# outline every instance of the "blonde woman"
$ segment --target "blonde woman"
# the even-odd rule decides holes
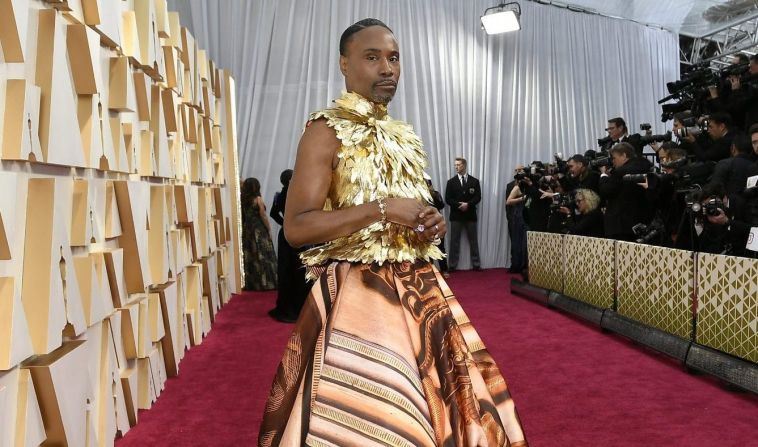
[[[568,208],[562,207],[561,211],[569,215],[570,218],[567,224],[569,230],[569,234],[593,237],[604,237],[603,215],[600,206],[600,198],[597,193],[589,189],[577,189],[575,193],[576,213],[572,213]]]

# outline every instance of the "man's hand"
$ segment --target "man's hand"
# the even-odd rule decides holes
[[[641,187],[646,190],[649,189],[649,185],[648,180],[646,175],[644,182],[638,183],[636,184]]]
[[[435,237],[443,238],[446,233],[446,223],[441,213],[435,208],[431,206],[426,206],[419,215],[419,221],[423,224],[425,229],[421,234],[422,239],[425,239],[431,241],[435,239]]]
[[[599,167],[601,174],[608,174],[609,167],[607,166],[601,166]]]
[[[731,84],[731,88],[734,92],[734,90],[738,90],[741,88],[740,77],[738,76],[729,76],[729,80]]]
[[[558,211],[563,214],[567,215],[567,216],[571,214],[571,210],[569,208],[565,207],[560,207]]]
[[[718,209],[718,214],[714,216],[708,215],[707,218],[710,223],[717,225],[726,225],[729,223],[729,219],[726,215],[722,209]]]
[[[412,228],[416,228],[421,221],[420,215],[424,209],[423,203],[415,199],[401,198],[388,198],[386,201],[386,209],[387,221]]]
[[[461,202],[458,207],[458,209],[464,212],[468,210],[468,203],[464,202]]]

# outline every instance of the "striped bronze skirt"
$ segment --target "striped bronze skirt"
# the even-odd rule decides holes
[[[329,265],[313,286],[278,368],[266,407],[258,441],[258,446],[404,446],[527,446],[524,435],[505,380],[454,296],[438,272],[427,262],[370,265],[336,262]]]

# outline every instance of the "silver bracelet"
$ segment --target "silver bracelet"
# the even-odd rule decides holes
[[[378,197],[377,200],[379,208],[381,218],[380,222],[384,228],[385,225],[386,227],[387,219],[386,208],[386,204],[383,197]]]

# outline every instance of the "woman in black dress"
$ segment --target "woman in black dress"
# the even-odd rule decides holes
[[[271,290],[277,288],[276,258],[271,237],[271,231],[266,212],[266,208],[261,196],[260,183],[256,178],[248,178],[243,183],[241,191],[242,224],[243,228],[242,243],[244,262],[245,277],[243,290]]]

